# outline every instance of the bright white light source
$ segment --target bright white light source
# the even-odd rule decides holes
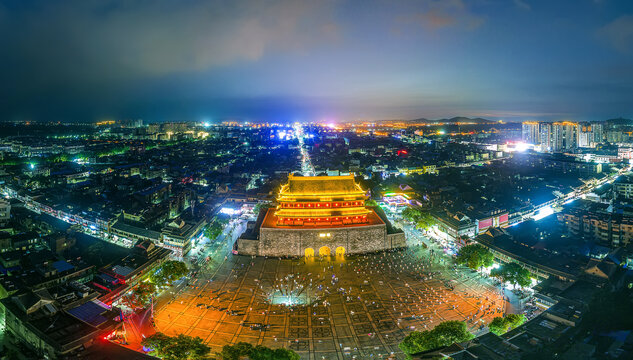
[[[233,215],[239,213],[239,210],[236,210],[231,208],[223,207],[220,211],[221,213],[229,215]]]
[[[515,148],[517,152],[524,152],[529,149],[529,145],[523,142],[520,142],[515,144]]]
[[[538,213],[533,216],[534,220],[538,220],[537,221],[546,217],[553,214],[554,212],[551,206],[547,206],[542,208],[541,208]]]

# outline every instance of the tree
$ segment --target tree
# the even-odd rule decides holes
[[[420,215],[418,220],[416,223],[416,228],[422,230],[426,231],[436,224],[436,220],[435,219],[430,213],[426,212],[420,212]]]
[[[165,348],[169,345],[171,341],[171,337],[168,336],[160,332],[158,332],[150,336],[149,336],[142,340],[142,345],[145,347],[158,352]]]
[[[495,317],[489,326],[490,331],[497,335],[501,335],[523,324],[528,319],[522,314],[508,314],[503,317]]]
[[[234,345],[225,345],[219,355],[221,360],[239,360],[245,356],[252,360],[298,360],[301,358],[298,354],[291,350],[283,348],[272,349],[261,345],[255,346],[255,347],[249,343],[244,342],[240,342]]]
[[[413,223],[417,224],[420,219],[422,215],[420,210],[416,208],[410,207],[406,207],[402,212],[402,217],[406,220]]]
[[[435,328],[429,331],[415,331],[406,336],[398,347],[409,357],[414,354],[424,351],[442,347],[461,342],[471,340],[474,336],[468,331],[466,323],[462,321],[445,321],[436,326]]]
[[[489,330],[495,334],[497,335],[501,335],[507,332],[507,325],[505,320],[503,317],[499,316],[494,318],[489,325]]]
[[[509,331],[521,325],[527,321],[527,318],[522,314],[507,314],[505,318],[506,318],[510,326],[510,327]]]
[[[151,297],[156,291],[156,284],[149,282],[142,282],[133,288],[132,295],[125,295],[122,299],[129,307],[133,309],[140,308],[144,308],[148,303]]]
[[[181,334],[175,337],[171,337],[159,332],[158,332],[142,340],[141,344],[145,347],[150,349],[166,360],[197,360],[206,358],[206,357],[210,351],[209,347],[203,343],[203,340],[199,337],[193,337]]]
[[[458,264],[466,265],[470,268],[474,270],[478,270],[482,267],[489,267],[493,265],[494,255],[485,247],[479,244],[473,244],[462,247],[459,251],[456,260]]]
[[[263,203],[259,202],[254,206],[253,211],[255,214],[259,214],[260,210],[264,209],[268,209],[274,207],[271,203]]]
[[[424,351],[426,347],[429,331],[425,330],[426,331],[414,331],[408,335],[399,343],[399,347],[405,354],[410,355]]]
[[[209,239],[213,240],[219,236],[222,232],[222,227],[219,223],[215,222],[214,222],[208,226],[207,227],[204,232],[205,237]]]
[[[427,230],[436,224],[436,220],[429,212],[423,211],[417,208],[408,207],[402,211],[402,217],[406,220],[415,224],[416,224],[416,228],[423,230]]]
[[[213,240],[219,236],[228,222],[228,220],[215,217],[212,221],[207,227],[204,232],[205,236],[210,239]]]
[[[187,274],[189,270],[184,262],[175,260],[169,260],[164,262],[161,266],[155,273],[150,276],[151,281],[156,285],[160,286],[171,283]]]
[[[374,207],[378,206],[378,203],[373,199],[368,199],[370,200],[366,200],[365,205],[366,206],[370,207]]]
[[[522,287],[528,287],[531,283],[530,272],[526,269],[522,267],[517,263],[507,263],[497,269],[493,269],[491,272],[491,276],[499,278],[504,282],[509,282],[514,285],[518,285]]]

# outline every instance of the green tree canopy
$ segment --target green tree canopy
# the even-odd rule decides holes
[[[204,344],[202,339],[198,337],[193,337],[181,334],[175,337],[171,337],[159,332],[144,339],[143,338],[142,345],[153,350],[159,356],[167,360],[196,360],[205,359],[210,352],[210,348]]]
[[[402,211],[402,217],[406,220],[415,224],[416,224],[416,228],[423,230],[427,230],[436,224],[435,218],[428,212],[418,208],[408,207]]]
[[[489,267],[493,265],[494,255],[485,247],[479,244],[473,244],[462,247],[459,251],[456,260],[458,264],[466,265],[470,268],[474,270],[478,270],[482,267]]]
[[[254,206],[253,211],[255,214],[259,214],[260,210],[263,209],[268,209],[274,207],[273,204],[269,203],[265,203],[259,202]]]
[[[527,319],[523,314],[508,314],[503,317],[495,317],[489,326],[490,331],[497,335],[501,335],[523,324]]]
[[[426,212],[421,212],[420,218],[419,219],[416,224],[416,228],[423,230],[427,230],[429,229],[436,224],[436,220],[435,219],[430,213]]]
[[[417,223],[420,219],[422,215],[420,210],[416,208],[410,207],[406,207],[402,212],[402,217],[406,220],[417,224]]]
[[[291,350],[283,348],[272,349],[261,345],[255,346],[245,342],[240,342],[234,345],[225,345],[219,355],[221,360],[239,360],[246,356],[251,360],[298,360],[301,358],[298,354]]]
[[[530,272],[517,263],[508,263],[503,265],[500,268],[491,270],[491,276],[499,278],[505,282],[509,282],[514,285],[518,285],[524,287],[531,285]]]
[[[126,304],[128,306],[133,309],[140,308],[144,308],[148,304],[150,299],[152,295],[156,291],[156,287],[154,283],[148,282],[142,282],[135,286],[131,295],[125,295],[122,299]]]
[[[214,218],[210,224],[208,225],[204,231],[204,235],[208,238],[212,240],[216,239],[222,232],[224,228],[228,222],[228,220],[219,218],[218,217],[214,217]]]
[[[367,201],[366,199],[365,206],[372,207],[378,206],[378,202],[377,204],[376,200],[372,199],[368,199]]]
[[[468,330],[465,322],[461,321],[445,321],[436,326],[435,328],[429,331],[415,331],[406,336],[398,347],[408,356],[424,351],[450,345],[456,343],[467,341],[474,337]]]
[[[172,282],[181,278],[187,274],[189,270],[184,262],[175,260],[168,260],[163,263],[158,269],[155,273],[150,276],[151,281],[155,284],[159,286],[172,283]]]

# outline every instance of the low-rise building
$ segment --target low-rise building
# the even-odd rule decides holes
[[[514,262],[529,270],[531,274],[541,279],[545,279],[552,277],[565,281],[571,281],[576,280],[582,268],[587,263],[585,259],[576,259],[572,257],[557,255],[552,252],[542,251],[535,251],[533,244],[529,244],[516,239],[502,228],[492,228],[485,233],[476,237],[475,241],[489,249],[494,255],[496,260],[502,263],[507,263]]]
[[[11,206],[9,202],[5,200],[0,200],[0,226],[6,224],[10,220],[10,216]]]
[[[126,291],[136,285],[145,275],[150,273],[163,263],[171,255],[171,250],[154,245],[154,243],[146,240],[137,242],[135,246],[130,250],[130,254],[124,258],[107,265],[100,269],[91,283],[94,288],[101,293],[99,300],[107,304],[110,304],[121,296]]]
[[[605,246],[614,247],[626,246],[633,243],[633,214],[609,211],[612,207],[608,204],[597,203],[584,200],[578,200],[571,205],[564,207],[562,211],[557,215],[559,221],[563,226],[571,235],[590,240],[594,240]]]
[[[114,320],[119,313],[117,309],[112,309],[99,302],[89,301],[68,310],[63,309],[47,290],[18,292],[0,301],[0,306],[5,316],[5,330],[8,335],[19,339],[42,358],[54,359],[71,356],[89,346],[103,335],[110,333],[120,324]]]
[[[207,223],[206,219],[202,218],[197,221],[185,221],[179,218],[172,221],[161,230],[162,240],[159,245],[174,251],[178,257],[182,257],[188,253],[191,248],[192,241],[202,230]]]
[[[476,234],[476,223],[470,218],[461,212],[453,213],[455,214],[445,211],[432,212],[433,217],[437,222],[438,228],[441,233],[445,233],[447,236],[446,240],[455,241],[462,237],[466,237],[473,238]]]

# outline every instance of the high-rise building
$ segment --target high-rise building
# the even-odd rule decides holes
[[[532,144],[540,144],[539,126],[538,122],[529,121],[531,122],[522,122],[522,139],[525,143]]]
[[[550,123],[540,123],[540,125],[539,132],[540,130],[539,139],[539,143],[541,147],[541,151],[547,151],[547,152],[551,151],[552,147],[552,124]]]
[[[604,124],[601,122],[592,122],[592,128],[594,137],[593,141],[597,144],[599,144],[603,142],[604,136]]]
[[[611,130],[606,132],[606,138],[607,142],[612,143],[622,143],[628,140],[628,136],[627,138],[624,133],[620,130]]]
[[[582,147],[586,148],[591,147],[595,144],[594,140],[594,136],[592,126],[592,124],[587,122],[583,123],[579,123],[577,127],[578,147]]]
[[[556,122],[552,124],[552,144],[551,149],[556,152],[559,151],[564,151],[573,149],[578,146],[577,137],[577,132],[578,124],[571,122]]]
[[[602,142],[603,136],[603,124],[599,122],[585,122],[578,124],[577,129],[578,147],[596,147],[596,145]]]

